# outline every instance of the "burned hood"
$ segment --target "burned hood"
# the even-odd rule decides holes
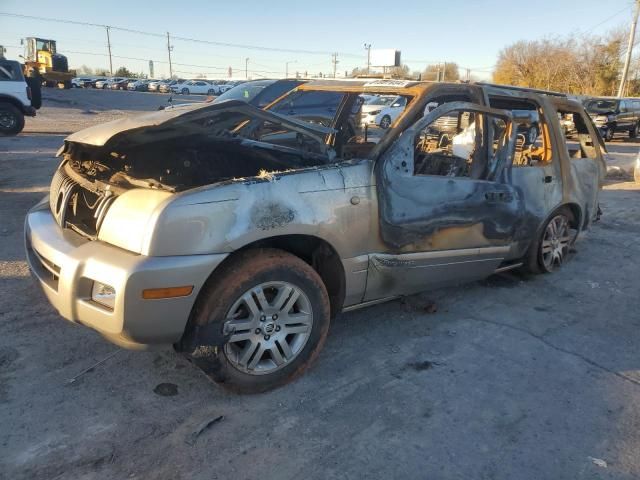
[[[79,131],[67,137],[65,141],[101,147],[110,144],[118,144],[122,142],[129,144],[141,144],[152,141],[169,138],[173,135],[180,136],[185,134],[185,129],[220,131],[234,128],[245,120],[259,119],[283,126],[310,136],[322,141],[325,135],[336,132],[333,129],[260,109],[242,101],[231,100],[218,103],[190,104],[119,119]]]

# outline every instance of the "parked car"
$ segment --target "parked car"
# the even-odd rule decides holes
[[[83,88],[85,87],[85,83],[91,83],[92,79],[88,77],[81,77],[77,78],[73,78],[71,81],[72,88]]]
[[[21,64],[15,61],[0,59],[0,136],[11,136],[19,134],[23,130],[25,123],[25,116],[36,116],[36,108],[40,105],[32,105],[32,92],[24,77]]]
[[[107,77],[96,77],[87,82],[84,83],[84,88],[102,88],[102,85],[101,87],[97,87],[97,83],[99,82],[103,82],[107,81]]]
[[[178,93],[186,95],[193,94],[197,94],[216,95],[218,90],[216,86],[204,80],[191,80],[181,84],[176,84],[171,86],[171,92]]]
[[[127,80],[123,77],[111,77],[104,80],[100,80],[95,82],[95,88],[102,89],[110,89],[112,84],[115,83],[119,82],[123,80]]]
[[[375,124],[384,129],[389,128],[392,123],[397,119],[404,110],[406,106],[407,102],[406,98],[398,96],[390,105],[381,109],[375,118]]]
[[[159,91],[160,84],[161,85],[166,84],[170,84],[173,80],[169,79],[165,79],[163,80],[151,81],[148,86],[148,91],[152,91],[156,92]]]
[[[589,99],[585,103],[585,108],[600,131],[603,138],[607,141],[612,141],[616,132],[628,132],[629,137],[633,138],[637,137],[640,125],[640,99],[636,98],[613,98],[606,97]]]
[[[370,95],[365,98],[364,99],[361,111],[361,121],[363,125],[377,125],[376,119],[377,115],[381,113],[383,109],[391,105],[399,97],[391,95],[376,95],[372,96]]]
[[[123,79],[111,81],[108,85],[108,88],[112,90],[127,90],[128,88],[128,84],[133,81],[135,81],[135,79],[123,78]]]
[[[318,355],[336,314],[437,287],[477,280],[497,272],[519,268],[548,273],[561,268],[580,232],[597,219],[599,190],[604,178],[603,145],[583,106],[562,96],[485,84],[381,81],[314,81],[300,85],[265,110],[241,100],[194,104],[117,120],[74,133],[65,140],[49,195],[28,212],[24,226],[27,261],[49,300],[64,318],[98,331],[108,339],[130,349],[171,344],[223,386],[242,392],[259,392],[280,386],[304,372]],[[363,94],[394,95],[407,99],[406,108],[376,142],[369,139],[365,127],[350,132],[349,117],[358,116]],[[274,112],[288,105],[316,105],[334,103],[330,127]],[[540,143],[524,148],[516,127],[531,122],[533,116],[512,111],[543,112]],[[573,113],[579,141],[571,151],[562,137],[556,112]],[[441,118],[457,118],[455,130],[440,131]]]
[[[188,80],[181,79],[177,79],[167,83],[159,83],[158,86],[158,91],[161,93],[169,93],[172,91],[170,87],[175,86],[181,85],[187,82]]]
[[[213,102],[217,103],[228,100],[238,100],[246,102],[259,108],[264,108],[275,100],[303,83],[303,80],[287,79],[276,80],[270,79],[268,80],[259,80],[243,82],[235,86],[219,96]]]
[[[128,82],[127,85],[127,90],[132,91],[147,91],[148,89],[148,83],[151,81],[147,79],[136,79],[138,80],[133,80]]]

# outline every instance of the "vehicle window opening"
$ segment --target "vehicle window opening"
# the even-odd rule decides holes
[[[335,144],[336,151],[343,159],[348,160],[355,158],[366,158],[373,148],[386,134],[389,128],[404,111],[411,102],[413,97],[369,92],[361,95],[351,95],[344,108],[349,112],[348,117],[336,128],[342,133],[338,135],[339,142]],[[387,116],[391,118],[383,121]]]
[[[507,126],[504,120],[476,112],[462,111],[454,111],[440,117],[420,131],[416,136],[414,144],[414,175],[428,175],[462,177],[477,179],[488,179],[494,171],[497,164],[499,151],[507,145]]]
[[[565,111],[559,110],[558,113],[566,122],[571,122],[573,136],[578,142],[565,140],[565,145],[569,158],[575,159],[586,158],[597,159],[596,143],[598,143],[598,139],[594,139],[589,130],[582,114],[574,111]]]
[[[513,167],[529,167],[545,165],[551,163],[553,151],[548,124],[545,119],[543,110],[537,103],[527,99],[490,96],[489,101],[491,108],[506,110],[519,117],[528,117],[527,121],[513,122],[517,129],[513,163]]]

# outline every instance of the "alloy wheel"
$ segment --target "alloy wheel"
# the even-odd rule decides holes
[[[311,333],[313,322],[313,311],[307,295],[298,287],[288,282],[274,281],[259,284],[248,291],[235,301],[226,316],[223,331],[228,340],[224,347],[224,354],[235,368],[247,374],[256,375],[269,374],[286,366],[302,351]]]
[[[541,255],[542,265],[545,271],[551,272],[560,267],[564,262],[568,253],[570,244],[570,228],[568,219],[564,214],[559,214],[550,220],[545,230],[541,244]]]
[[[0,110],[0,128],[7,130],[14,128],[16,124],[16,120],[15,116],[11,114],[11,112],[3,110]]]

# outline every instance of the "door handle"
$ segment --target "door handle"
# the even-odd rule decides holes
[[[487,201],[494,202],[509,202],[513,199],[512,195],[508,192],[500,191],[491,191],[485,193],[485,197]]]
[[[543,183],[551,183],[553,181],[553,177],[549,175],[547,176],[545,176],[543,181],[545,182]]]

